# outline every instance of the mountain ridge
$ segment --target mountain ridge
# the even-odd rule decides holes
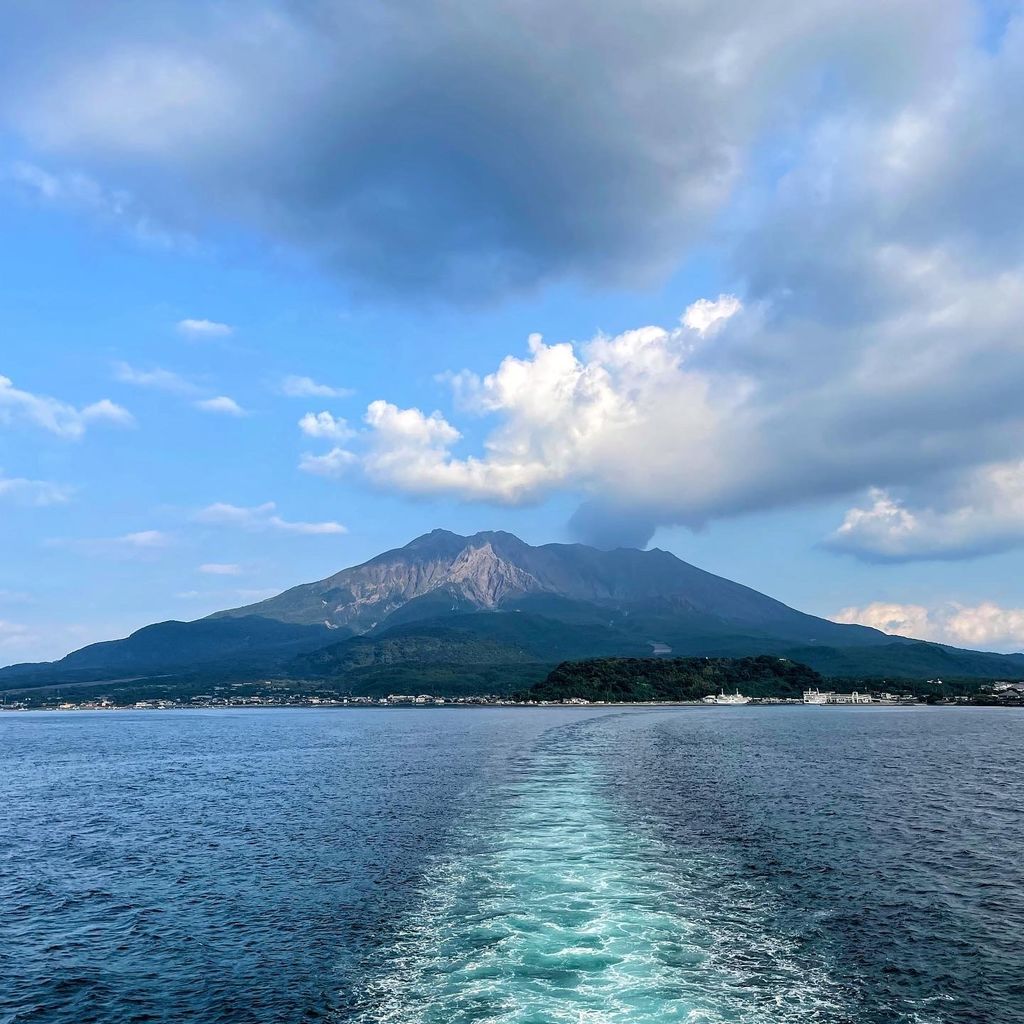
[[[18,665],[0,669],[0,689],[137,674],[164,675],[213,671],[243,677],[259,674],[301,679],[310,675],[342,682],[373,663],[382,673],[399,665],[446,664],[452,667],[484,664],[489,656],[507,663],[551,664],[570,658],[614,655],[633,657],[665,647],[679,655],[719,657],[769,655],[796,659],[833,675],[924,676],[944,674],[991,678],[1024,674],[1024,656],[967,651],[886,634],[869,627],[837,623],[802,612],[755,590],[692,565],[661,549],[618,548],[608,551],[577,544],[531,545],[505,531],[483,531],[466,537],[440,528],[312,583],[301,584],[257,603],[223,610],[191,622],[170,621],[146,626],[126,638],[86,646],[56,662]]]
[[[363,563],[257,603],[213,613],[209,619],[256,615],[308,625],[321,621],[331,629],[347,628],[358,634],[372,630],[403,605],[433,596],[450,597],[454,607],[495,610],[527,597],[552,596],[603,607],[639,602],[668,604],[683,613],[710,614],[723,620],[779,626],[788,623],[801,639],[816,641],[822,637],[802,634],[815,623],[817,632],[881,643],[886,635],[869,627],[843,625],[803,613],[756,591],[698,568],[661,549],[618,548],[608,552],[581,544],[530,545],[505,531],[483,531],[467,537],[437,529]]]

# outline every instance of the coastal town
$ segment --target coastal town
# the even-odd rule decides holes
[[[955,695],[943,698],[920,697],[908,692],[872,691],[823,691],[815,688],[804,691],[801,697],[747,696],[738,691],[708,695],[699,700],[679,701],[630,701],[616,702],[573,697],[562,700],[522,700],[509,695],[489,694],[446,696],[427,694],[389,694],[385,696],[331,695],[292,693],[276,695],[231,693],[229,688],[216,687],[211,693],[179,698],[159,698],[125,701],[112,696],[77,700],[57,693],[42,699],[0,697],[0,711],[10,712],[36,710],[65,711],[162,710],[248,708],[402,708],[558,707],[605,706],[614,704],[657,707],[715,707],[805,705],[823,707],[974,705],[1024,707],[1024,682],[997,681],[980,686],[977,694]],[[942,680],[928,680],[941,686]]]

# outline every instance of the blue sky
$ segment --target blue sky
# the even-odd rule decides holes
[[[41,659],[166,618],[193,618],[329,574],[432,529],[509,529],[529,541],[652,544],[809,611],[972,647],[1024,648],[1024,449],[1020,155],[1024,37],[1017,6],[906,2],[786,4],[754,17],[743,5],[597,5],[585,33],[572,3],[550,20],[525,0],[494,7],[383,4],[377,20],[352,3],[146,5],[111,4],[101,18],[70,2],[57,20],[16,4],[6,15],[0,174],[0,663]]]

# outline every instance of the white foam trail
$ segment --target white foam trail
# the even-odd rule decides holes
[[[485,1021],[501,1024],[717,1024],[727,1022],[750,1024],[851,1020],[823,965],[799,963],[793,943],[771,931],[772,910],[769,897],[708,854],[681,861],[665,844],[622,823],[617,808],[603,796],[590,759],[561,745],[547,747],[520,765],[513,779],[478,795],[487,804],[461,829],[452,848],[427,871],[418,904],[384,962],[372,969],[354,1000],[362,1009],[352,1019],[369,1024],[460,1024]]]

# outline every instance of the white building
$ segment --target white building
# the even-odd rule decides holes
[[[849,693],[839,693],[832,691],[822,692],[817,689],[804,691],[803,700],[804,704],[825,705],[836,705],[869,704],[874,702],[870,694],[860,693],[856,691]]]

